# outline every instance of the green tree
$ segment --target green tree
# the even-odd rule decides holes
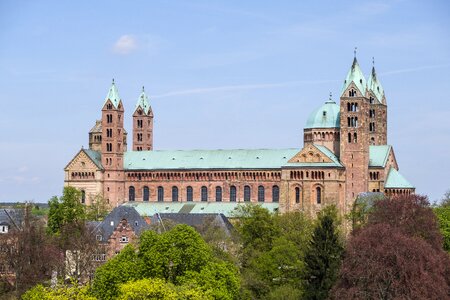
[[[138,258],[136,254],[135,249],[132,245],[127,245],[119,254],[97,269],[95,275],[92,287],[93,294],[100,299],[114,299],[119,293],[119,285],[124,283],[142,278],[142,274],[140,272]]]
[[[73,285],[69,286],[65,285],[61,285],[54,288],[45,287],[39,284],[35,286],[22,295],[22,300],[70,300],[74,299],[79,300],[96,300],[96,298],[89,294],[89,286],[83,286]]]
[[[179,296],[174,285],[170,283],[166,283],[164,280],[157,278],[153,279],[144,279],[136,281],[132,281],[122,284],[120,287],[119,295],[116,299],[123,300],[139,300],[152,299],[171,300],[175,300],[179,299]]]
[[[50,199],[49,202],[48,231],[53,234],[59,234],[63,226],[72,223],[84,221],[86,218],[85,206],[81,203],[81,192],[73,187],[64,187],[63,194],[59,199],[55,196]]]
[[[317,224],[315,227],[310,244],[305,256],[305,269],[304,280],[305,288],[303,298],[316,300],[321,299],[327,299],[329,292],[336,280],[338,272],[340,267],[343,250],[343,245],[338,230],[338,224],[337,209],[333,206],[328,206],[319,213]]]
[[[443,199],[439,205],[434,207],[433,210],[438,220],[439,226],[440,231],[443,237],[443,247],[445,251],[450,252],[450,190],[444,194]]]
[[[98,194],[93,198],[91,203],[90,205],[86,207],[86,219],[92,221],[102,221],[107,214],[109,213],[110,209],[110,207],[106,200],[102,195]]]

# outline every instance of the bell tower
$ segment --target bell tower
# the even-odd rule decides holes
[[[368,124],[367,118],[369,111],[370,104],[366,97],[366,81],[358,63],[356,57],[356,49],[355,56],[351,67],[345,80],[340,99],[340,128],[341,132],[340,147],[340,158],[346,169],[346,187],[345,189],[346,209],[350,208],[359,193],[366,192],[368,188],[369,143]]]
[[[370,104],[369,115],[369,141],[371,145],[387,145],[387,108],[386,99],[383,87],[377,77],[376,71],[374,66],[373,67],[368,82],[366,96],[369,100]]]
[[[153,113],[150,105],[148,99],[143,86],[142,92],[138,99],[135,110],[133,114],[133,151],[148,151],[153,150]]]
[[[102,163],[104,170],[104,175],[103,195],[110,205],[114,206],[124,201],[124,171],[123,167],[124,147],[124,128],[123,123],[124,108],[117,89],[113,79],[112,85],[108,92],[103,105],[101,123],[102,127],[101,150]]]

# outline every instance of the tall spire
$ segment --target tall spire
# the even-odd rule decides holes
[[[371,74],[368,80],[367,87],[368,87],[368,91],[371,91],[375,96],[379,102],[385,104],[384,94],[384,90],[379,80],[378,80],[374,64],[374,58],[372,58],[372,62],[373,64]]]
[[[361,94],[364,95],[366,90],[366,80],[360,67],[357,60],[356,55],[357,51],[357,47],[355,47],[354,52],[354,59],[351,67],[345,79],[341,94],[342,95],[346,90],[352,82],[353,82],[360,91]]]
[[[138,99],[135,110],[136,110],[140,107],[143,110],[144,114],[148,115],[151,111],[151,108],[148,99],[147,95],[145,93],[145,89],[143,85],[142,90],[142,91]]]
[[[120,101],[121,100],[119,95],[118,90],[115,84],[114,77],[112,80],[112,84],[105,99],[105,105],[107,101],[110,100],[115,108],[118,108]]]

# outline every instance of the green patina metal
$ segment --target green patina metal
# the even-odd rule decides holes
[[[142,216],[152,216],[159,213],[179,213],[202,214],[222,214],[228,217],[234,217],[236,214],[239,206],[249,204],[254,205],[258,205],[269,210],[271,212],[277,212],[279,207],[279,203],[263,203],[241,202],[129,202],[122,205],[126,206],[130,206],[136,209],[137,212]]]
[[[83,150],[90,159],[101,169],[103,169],[101,161],[101,154],[100,152],[89,149],[83,149]]]
[[[348,73],[343,86],[341,94],[342,96],[346,90],[352,82],[354,83],[361,93],[363,95],[365,95],[366,89],[366,80],[357,61],[356,57],[355,57],[352,64],[351,68]]]
[[[292,149],[246,149],[224,150],[165,150],[143,151],[129,151],[124,153],[124,170],[147,170],[151,169],[155,170],[176,169],[275,169],[279,168],[283,165],[300,150],[294,148]]]
[[[113,79],[112,85],[108,92],[107,96],[106,96],[104,104],[106,104],[107,101],[110,100],[114,107],[117,109],[121,100],[119,95],[118,90]]]
[[[385,167],[390,153],[392,148],[390,145],[372,145],[370,146],[369,147],[369,167]]]
[[[312,112],[309,116],[307,120],[305,128],[307,129],[312,128],[340,128],[340,106],[330,99],[323,105],[317,109]]]
[[[385,188],[389,189],[392,188],[414,188],[414,186],[407,181],[395,168],[391,167],[388,174],[385,184]]]
[[[143,110],[144,114],[148,115],[151,111],[151,107],[149,103],[147,95],[145,94],[144,87],[142,88],[142,92],[138,99],[135,109],[136,111],[139,107]]]
[[[368,90],[373,92],[373,93],[379,102],[382,103],[384,95],[384,90],[376,75],[375,69],[373,66],[372,70],[371,75],[369,78],[367,85]]]

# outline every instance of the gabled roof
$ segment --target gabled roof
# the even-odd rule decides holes
[[[101,169],[103,169],[103,167],[101,161],[101,154],[99,151],[95,151],[90,149],[82,149],[86,154],[96,165],[98,167]]]
[[[390,153],[392,149],[393,148],[389,145],[373,145],[369,146],[369,167],[385,167]]]
[[[353,61],[352,65],[346,77],[341,93],[341,95],[342,95],[353,81],[355,85],[360,91],[362,95],[365,95],[366,89],[366,80],[360,67],[357,61],[356,56]]]
[[[312,149],[316,148],[319,151],[325,156],[326,160],[324,161],[305,162],[303,161],[297,162],[291,160],[282,167],[332,167],[334,168],[339,167],[343,167],[338,158],[333,152],[326,147],[318,144],[314,144],[306,146],[298,153],[295,155],[297,156],[306,150],[305,149],[309,151],[307,147]],[[292,158],[295,160],[295,157]]]
[[[97,225],[94,231],[97,234],[101,234],[105,243],[116,228],[123,219],[126,219],[128,223],[136,234],[139,235],[141,232],[149,227],[145,220],[133,207],[123,205],[115,208],[109,213],[101,223]]]
[[[373,66],[372,71],[367,84],[368,90],[373,92],[373,93],[379,102],[382,103],[384,95],[384,90],[376,75],[375,69]]]
[[[281,168],[286,162],[299,151],[295,149],[253,149],[215,150],[164,150],[142,151],[127,151],[124,155],[124,170],[157,170],[180,169],[270,169]]]
[[[395,168],[391,167],[388,174],[385,184],[385,188],[387,189],[392,188],[415,188],[412,184],[407,181]]]
[[[122,205],[132,207],[142,216],[152,216],[156,214],[171,213],[208,214],[222,214],[228,218],[233,217],[239,206],[248,204],[251,202],[199,202],[193,201],[195,202],[128,202]],[[260,205],[264,208],[268,209],[270,212],[274,212],[278,211],[279,203],[256,203],[253,205]]]
[[[157,224],[166,221],[164,220],[169,220],[175,223],[180,224],[185,224],[196,228],[197,229],[201,229],[206,226],[217,226],[223,230],[228,236],[234,228],[227,218],[223,214],[213,213],[198,214],[192,213],[160,213],[151,217],[152,221],[151,224]]]
[[[136,104],[135,111],[140,107],[143,111],[145,115],[148,115],[151,111],[151,107],[149,103],[147,95],[145,93],[144,88],[143,86],[141,95],[140,95]]]
[[[113,105],[116,109],[119,107],[120,99],[121,101],[118,91],[113,79],[112,85],[109,90],[104,102],[104,106],[109,99]]]

